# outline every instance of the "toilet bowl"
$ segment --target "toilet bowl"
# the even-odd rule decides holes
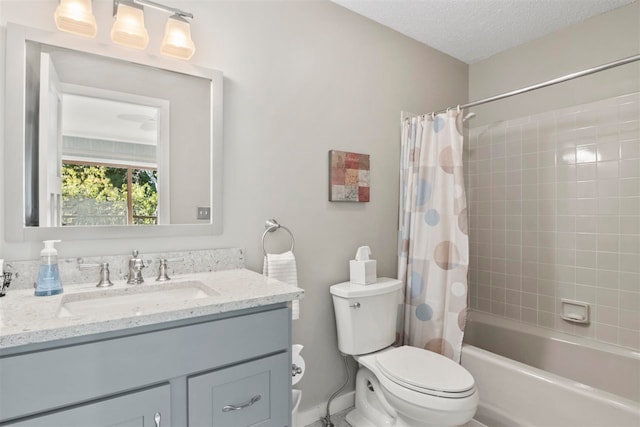
[[[447,358],[429,351],[405,346],[396,348],[389,348],[363,356],[355,356],[360,366],[356,381],[356,409],[346,418],[352,420],[354,425],[366,427],[373,426],[421,427],[432,426],[459,426],[469,421],[475,413],[479,399],[473,378],[464,368]],[[407,376],[407,372],[413,373]]]
[[[374,285],[356,285],[348,282],[335,285],[330,288],[335,308],[339,348],[343,353],[352,355],[359,365],[356,381],[356,407],[347,416],[347,421],[358,427],[396,427],[459,426],[471,420],[477,408],[479,397],[473,377],[459,364],[443,356],[426,350],[408,346],[390,347],[395,339],[395,322],[402,284],[399,280],[382,278]]]

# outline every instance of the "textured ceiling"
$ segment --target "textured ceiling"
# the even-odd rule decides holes
[[[476,62],[500,52],[543,36],[607,11],[632,3],[637,0],[331,0],[340,5],[469,64]]]

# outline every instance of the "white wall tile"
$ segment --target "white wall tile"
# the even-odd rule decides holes
[[[475,308],[521,321],[635,349],[640,348],[640,194],[640,93],[518,119],[499,127],[492,127],[478,138],[487,144],[481,155],[484,160],[474,163],[474,175],[470,182],[479,192],[471,195],[470,223],[479,230],[474,233],[477,249],[483,252],[470,267],[470,276],[478,279],[477,299],[471,302]],[[560,319],[558,314],[560,298],[571,298],[590,303],[593,308],[593,323],[581,328]]]

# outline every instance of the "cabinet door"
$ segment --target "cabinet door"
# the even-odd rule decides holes
[[[204,374],[188,378],[188,411],[189,427],[244,427],[249,426],[272,427],[282,427],[290,425],[291,370],[290,370],[288,353],[279,354]]]
[[[31,418],[27,420],[9,424],[14,427],[170,427],[170,386],[166,384],[157,387],[102,400],[92,403],[58,411],[42,416]]]

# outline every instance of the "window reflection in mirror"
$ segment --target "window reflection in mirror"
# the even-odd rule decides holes
[[[157,154],[159,113],[156,107],[95,97],[62,93],[61,97],[61,133],[62,139],[61,158],[56,160],[53,167],[59,171],[58,165],[62,162],[61,189],[61,207],[58,194],[47,191],[49,196],[42,202],[48,204],[43,212],[50,216],[46,220],[49,225],[62,226],[117,225],[149,225],[158,223],[158,158]],[[126,99],[127,94],[118,94],[119,98]]]
[[[157,224],[158,212],[157,170],[145,169],[137,169],[131,166],[119,166],[96,163],[63,161],[62,174],[62,210],[61,214],[62,226],[113,225],[146,225]]]

